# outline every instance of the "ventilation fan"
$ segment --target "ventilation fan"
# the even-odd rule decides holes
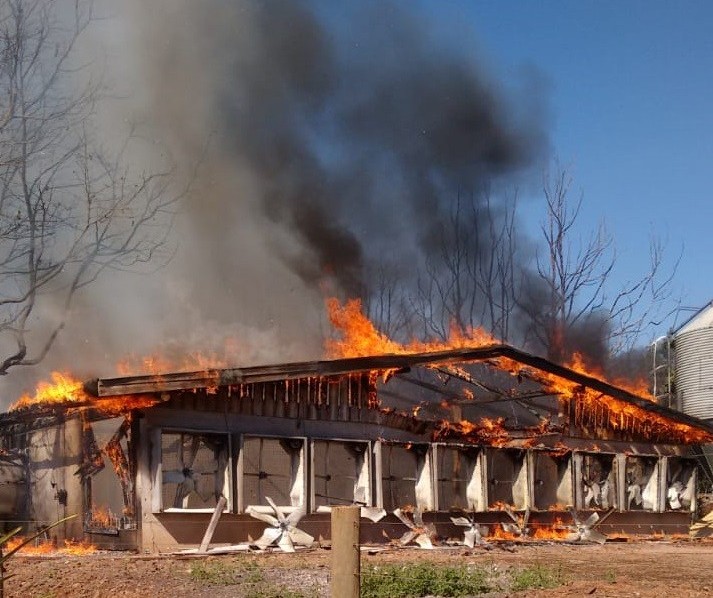
[[[178,461],[177,469],[163,471],[162,480],[164,484],[170,483],[177,484],[175,496],[173,503],[173,508],[185,508],[185,500],[193,493],[197,494],[203,502],[207,501],[213,493],[201,492],[200,485],[201,476],[210,476],[214,477],[216,495],[220,494],[219,482],[217,474],[219,469],[214,469],[207,471],[196,471],[194,464],[202,442],[201,436],[191,435],[190,446],[186,446],[189,435],[181,434],[179,440],[177,453]]]
[[[579,516],[575,510],[571,510],[572,519],[573,519],[572,533],[567,537],[567,541],[574,542],[594,542],[602,544],[607,540],[606,536],[594,528],[604,520],[600,518],[598,513],[594,512],[585,520],[581,520]],[[606,515],[611,514],[611,511]]]
[[[295,552],[294,544],[310,547],[315,539],[310,535],[296,527],[300,520],[305,514],[305,509],[301,508],[292,512],[286,516],[274,502],[271,497],[265,497],[275,515],[260,512],[251,506],[246,509],[247,513],[253,517],[268,524],[261,537],[253,543],[263,550],[272,545],[277,545],[283,552]]]

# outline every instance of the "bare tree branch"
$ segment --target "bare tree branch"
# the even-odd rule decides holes
[[[8,0],[0,6],[0,350],[6,353],[0,360],[0,374],[7,374],[12,367],[36,364],[47,355],[64,324],[75,294],[98,279],[107,270],[129,270],[171,253],[166,245],[176,203],[188,189],[176,188],[173,169],[170,165],[151,172],[137,167],[128,154],[136,145],[137,137],[130,131],[123,146],[113,151],[101,147],[93,131],[101,88],[75,54],[78,43],[92,23],[92,1],[76,0],[72,15],[60,14],[54,3],[47,0]],[[36,319],[40,302],[49,296],[60,307],[61,317],[30,330],[30,319]]]

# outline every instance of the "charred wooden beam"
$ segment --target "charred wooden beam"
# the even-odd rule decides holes
[[[212,370],[154,375],[99,379],[91,381],[86,385],[87,392],[100,397],[145,393],[168,392],[195,388],[225,386],[312,377],[330,377],[364,372],[397,370],[420,365],[460,362],[475,362],[504,357],[594,390],[606,395],[635,405],[646,411],[713,433],[713,424],[708,423],[649,401],[599,379],[570,369],[545,359],[505,345],[492,345],[486,347],[400,355],[384,355],[234,369]]]

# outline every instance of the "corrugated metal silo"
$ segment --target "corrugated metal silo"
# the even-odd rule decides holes
[[[709,305],[702,310],[681,328],[677,332],[674,337],[676,361],[676,384],[679,406],[684,413],[704,419],[713,419],[713,306]]]

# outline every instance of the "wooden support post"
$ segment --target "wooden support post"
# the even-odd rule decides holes
[[[331,518],[332,563],[331,576],[331,595],[340,598],[359,598],[360,592],[360,563],[359,526],[360,508],[356,506],[332,506]]]
[[[205,553],[207,550],[221,515],[227,503],[225,496],[221,496],[218,501],[208,526],[201,542],[199,549],[199,553]]]

